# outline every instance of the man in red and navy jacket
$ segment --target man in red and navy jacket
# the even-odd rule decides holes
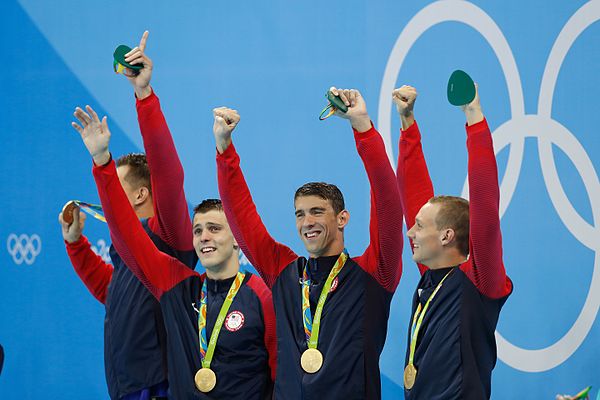
[[[278,359],[274,398],[285,400],[310,399],[379,399],[381,395],[379,359],[385,341],[391,300],[401,275],[402,217],[398,188],[381,137],[372,125],[362,96],[355,90],[339,90],[332,88],[333,95],[339,95],[348,107],[347,113],[338,115],[350,120],[359,154],[363,161],[372,188],[371,203],[370,244],[362,255],[349,258],[333,280],[322,310],[322,317],[316,350],[322,355],[321,363],[301,363],[308,351],[307,338],[304,322],[303,304],[310,303],[308,311],[314,317],[320,296],[334,265],[344,250],[344,230],[349,218],[341,192],[334,185],[318,182],[308,183],[297,190],[294,200],[296,227],[309,255],[308,259],[299,256],[286,246],[277,242],[269,235],[258,214],[239,165],[240,159],[231,141],[231,133],[240,119],[235,110],[223,108],[214,110],[215,117],[214,132],[216,141],[219,188],[229,223],[240,246],[272,291],[277,323]],[[312,168],[327,168],[313,159],[301,161]],[[308,286],[308,295],[303,291]]]
[[[467,121],[468,176],[470,201],[455,196],[435,196],[421,147],[419,130],[413,114],[413,108],[417,93],[411,86],[403,86],[392,93],[402,122],[397,175],[414,260],[418,263],[421,277],[413,298],[405,368],[405,399],[488,399],[491,394],[491,373],[497,358],[494,333],[502,306],[512,291],[512,283],[506,274],[502,259],[502,243],[499,215],[499,192],[497,168],[490,130],[482,112],[477,91],[473,101],[463,107]]]
[[[127,200],[108,149],[110,134],[105,118],[101,123],[93,109],[87,108],[91,115],[88,122],[76,127],[94,161],[93,172],[114,245],[130,269],[160,303],[167,335],[169,397],[184,400],[232,399],[264,400],[272,398],[272,379],[275,372],[275,319],[270,291],[259,277],[247,272],[239,274],[239,259],[238,246],[228,225],[219,200],[205,201],[196,208],[193,221],[193,246],[207,274],[200,275],[175,258],[161,252],[144,232],[142,225]],[[206,342],[215,349],[209,367],[204,365],[201,353],[201,319],[206,328]],[[215,385],[202,391],[203,386],[198,383],[197,372],[206,367],[216,375]],[[232,300],[225,316],[221,309],[227,297]],[[213,328],[221,323],[216,342],[212,341]],[[237,278],[235,297],[229,297],[234,283]],[[206,299],[206,308],[201,307],[202,299]]]
[[[84,214],[75,210],[73,224],[67,225],[59,215],[68,253],[76,272],[92,294],[105,305],[106,310],[104,339],[106,377],[110,398],[127,400],[143,399],[149,396],[167,397],[167,370],[166,335],[159,303],[128,268],[122,254],[111,245],[110,254],[113,265],[108,264],[92,251],[90,243],[82,234]],[[142,222],[145,233],[160,251],[177,258],[189,268],[194,268],[198,259],[193,249],[190,220],[183,185],[184,173],[157,97],[150,86],[152,62],[144,53],[147,35],[146,31],[139,46],[130,56],[132,62],[141,62],[145,65],[140,74],[129,78],[135,90],[137,114],[146,154],[131,154],[117,159],[118,175],[129,202]],[[90,119],[80,108],[75,115],[86,123]]]

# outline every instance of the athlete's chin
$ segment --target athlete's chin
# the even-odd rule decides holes
[[[318,256],[323,253],[323,247],[321,244],[307,241],[303,241],[307,252],[311,255],[314,256]]]
[[[215,255],[203,255],[198,257],[201,264],[205,269],[214,267],[223,263],[223,258]]]
[[[420,254],[414,253],[413,254],[412,258],[414,262],[419,263],[423,263],[424,259],[424,258],[419,255]]]

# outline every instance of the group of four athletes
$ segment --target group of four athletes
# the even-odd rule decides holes
[[[126,55],[125,62],[144,65],[139,73],[126,76],[133,85],[145,155],[132,154],[113,160],[109,150],[110,134],[105,116],[101,121],[91,107],[75,109],[76,128],[93,160],[93,173],[112,239],[110,266],[94,253],[82,232],[86,215],[76,209],[71,223],[62,212],[59,217],[70,261],[89,291],[105,305],[105,370],[111,399],[381,399],[379,360],[385,341],[391,301],[402,274],[402,220],[406,221],[414,258],[422,275],[413,297],[406,358],[403,365],[405,399],[482,399],[491,397],[491,372],[497,359],[494,332],[501,307],[513,289],[502,262],[497,169],[490,130],[482,113],[478,96],[465,106],[470,202],[454,196],[434,196],[413,111],[417,91],[406,85],[391,93],[402,123],[397,172],[391,168],[382,139],[372,123],[360,92],[330,88],[349,109],[335,114],[349,120],[371,187],[370,243],[362,255],[349,255],[344,245],[344,231],[350,216],[339,188],[324,182],[305,183],[294,194],[296,228],[308,254],[304,258],[270,236],[256,209],[240,167],[240,158],[230,138],[240,119],[238,111],[223,107],[213,110],[220,200],[206,199],[196,206],[190,222],[183,186],[183,170],[158,100],[150,85],[152,62],[145,53],[147,31],[138,46]],[[240,248],[261,277],[239,268]],[[206,273],[193,271],[198,259]]]

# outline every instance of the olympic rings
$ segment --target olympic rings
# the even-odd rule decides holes
[[[29,236],[25,234],[17,235],[13,233],[8,236],[7,243],[7,248],[8,252],[12,257],[15,264],[19,265],[24,262],[28,265],[32,265],[41,251],[42,243],[40,237],[36,234]]]

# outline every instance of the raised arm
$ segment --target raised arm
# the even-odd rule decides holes
[[[114,246],[125,263],[156,298],[160,298],[164,292],[170,289],[180,281],[194,274],[193,270],[188,269],[178,260],[159,251],[146,233],[129,202],[118,178],[114,161],[112,160],[108,147],[110,136],[105,116],[101,122],[91,107],[87,106],[88,114],[78,107],[75,115],[83,126],[73,123],[73,127],[80,133],[83,141],[94,161],[93,173],[109,228]]]
[[[497,298],[507,295],[512,289],[512,284],[506,275],[502,257],[502,241],[499,214],[499,195],[498,173],[491,132],[481,110],[478,92],[472,103],[463,107],[467,120],[467,138],[468,160],[470,235],[470,259],[463,270],[481,293],[491,298]]]
[[[397,171],[397,181],[400,192],[405,220],[408,230],[414,225],[416,216],[423,205],[434,196],[434,190],[423,153],[421,143],[421,135],[413,114],[414,104],[418,94],[415,88],[406,85],[393,91],[393,100],[396,105],[401,121],[402,127],[399,144]],[[417,263],[421,275],[427,270],[427,266]],[[413,250],[412,241],[410,241],[412,252]]]
[[[127,78],[134,87],[138,120],[143,141],[151,177],[155,217],[149,219],[149,227],[156,233],[168,244],[176,250],[193,250],[191,223],[184,191],[184,172],[170,132],[160,106],[159,99],[154,93],[150,85],[153,66],[152,60],[144,53],[149,31],[145,31],[139,44],[126,55],[125,60],[132,65],[141,64],[144,66],[138,75],[127,75]]]
[[[62,233],[68,255],[77,274],[93,296],[102,303],[105,304],[108,286],[112,278],[113,269],[112,265],[105,263],[102,258],[93,251],[89,242],[82,233],[85,223],[86,215],[77,208],[73,209],[73,221],[70,225],[64,221],[62,211],[58,218],[62,229]]]
[[[336,111],[336,115],[349,120],[352,126],[358,152],[364,164],[371,187],[370,243],[363,255],[354,260],[376,279],[379,284],[387,290],[393,292],[396,288],[402,275],[402,211],[400,195],[396,181],[396,177],[387,157],[383,140],[372,124],[368,114],[365,101],[359,91],[333,88],[329,89],[348,106],[347,113]]]
[[[236,110],[221,107],[213,110],[215,119],[213,130],[216,142],[217,152],[216,160],[217,164],[219,191],[228,222],[240,247],[251,263],[260,274],[270,289],[285,266],[297,258],[296,254],[286,246],[275,241],[268,232],[257,211],[240,167],[240,159],[231,140],[231,133],[238,123],[240,118]]]

